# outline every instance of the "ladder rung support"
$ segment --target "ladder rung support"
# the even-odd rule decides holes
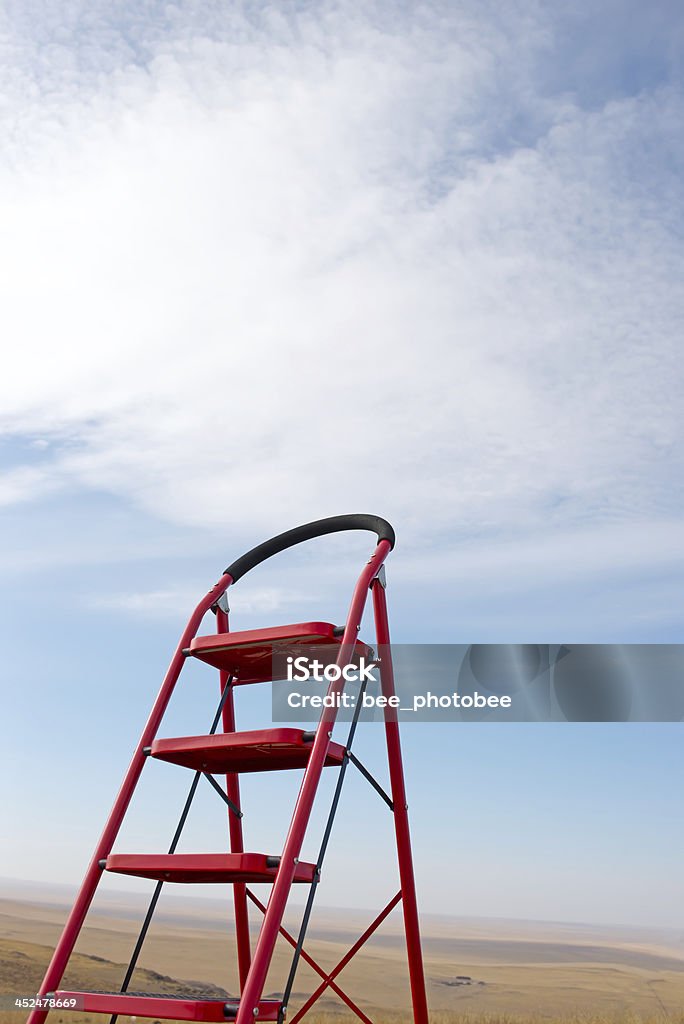
[[[229,798],[227,794],[211,774],[203,771],[203,775],[211,785],[231,811],[237,818],[241,819],[243,814],[239,807]]]
[[[350,749],[347,749],[347,756],[352,764],[353,764],[381,797],[388,806],[391,811],[394,811],[394,805],[392,800],[381,785],[362,763],[353,753]]]

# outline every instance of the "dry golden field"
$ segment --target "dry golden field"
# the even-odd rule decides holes
[[[684,1024],[684,947],[675,935],[669,944],[651,933],[625,935],[570,926],[505,922],[472,922],[435,918],[424,922],[424,949],[431,1019],[435,1024],[528,1024],[545,1021],[584,1024]],[[230,927],[209,900],[203,913],[195,906],[162,914],[151,930],[132,989],[171,994],[212,991],[217,996],[237,991]],[[26,1013],[11,1011],[9,996],[34,994],[67,912],[61,905],[6,899],[0,901],[0,1024],[20,1024]],[[408,1024],[409,997],[398,917],[337,979],[377,1024]],[[64,988],[114,990],[119,986],[140,919],[127,905],[96,908],[90,915],[64,980]],[[306,947],[325,969],[334,966],[368,921],[366,915],[324,912]],[[307,1018],[308,1024],[340,1024],[349,1014],[333,994],[326,994]],[[314,972],[302,964],[290,1005],[292,1013],[316,985]],[[292,951],[283,943],[275,958],[267,989],[278,992]],[[54,1024],[82,1024],[108,1018],[54,1010],[49,1019]]]

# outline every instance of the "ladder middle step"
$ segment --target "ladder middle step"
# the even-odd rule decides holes
[[[150,756],[195,770],[212,773],[272,771],[305,767],[308,761],[315,733],[293,728],[272,728],[262,730],[160,739],[155,741],[150,748]],[[340,765],[344,759],[345,749],[341,744],[330,742],[325,764],[329,766]]]
[[[171,882],[191,883],[243,882],[248,883],[273,882],[277,874],[280,858],[258,853],[224,853],[220,854],[114,854],[107,857],[103,865],[104,869],[112,872]],[[315,872],[315,864],[300,861],[295,867],[294,882],[307,883],[312,882]]]

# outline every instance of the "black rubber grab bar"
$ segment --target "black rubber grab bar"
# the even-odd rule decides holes
[[[389,522],[378,516],[367,514],[348,514],[321,519],[295,528],[280,534],[260,544],[244,554],[227,567],[224,573],[230,575],[234,583],[256,566],[272,556],[286,549],[311,539],[333,533],[354,530],[366,530],[377,534],[378,541],[387,540],[393,549],[395,542],[395,533]]]

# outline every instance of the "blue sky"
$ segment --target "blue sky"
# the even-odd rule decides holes
[[[1,13],[3,147],[0,156],[0,329],[5,348],[0,385],[0,585],[3,603],[5,802],[14,825],[3,845],[2,875],[35,878],[45,874],[43,837],[49,833],[54,880],[78,880],[180,628],[196,599],[241,550],[298,522],[351,510],[373,511],[393,521],[399,541],[389,567],[394,635],[400,641],[682,642],[682,421],[682,12],[676,3],[590,3],[260,4],[7,3]],[[684,756],[677,726],[490,728],[405,730],[419,871],[426,910],[682,926],[684,912],[678,869],[684,838],[677,816]],[[366,540],[330,538],[256,572],[234,590],[234,627],[343,615],[354,568],[367,554]],[[141,826],[154,823],[161,841],[184,782],[175,772],[140,807],[129,841],[154,843]],[[198,673],[173,712],[175,730],[201,729],[212,714],[205,676]],[[356,865],[348,891],[330,890],[328,902],[373,898],[345,840],[338,857]],[[246,696],[245,722],[263,721],[266,704]],[[465,886],[441,870],[453,854]],[[371,804],[363,827],[376,827]]]

